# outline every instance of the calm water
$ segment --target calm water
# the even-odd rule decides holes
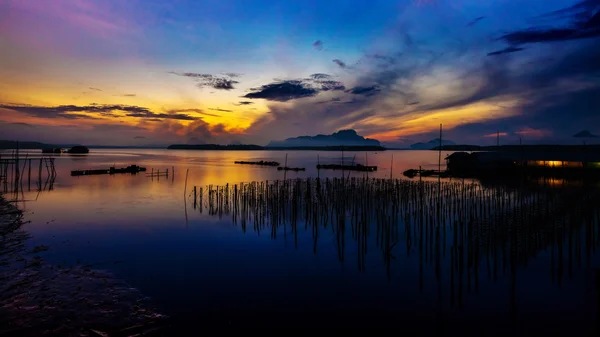
[[[94,150],[87,156],[59,156],[56,160],[57,177],[50,192],[24,192],[27,228],[33,235],[31,246],[42,244],[51,246],[44,259],[58,265],[95,264],[95,268],[110,270],[153,299],[163,312],[172,316],[180,329],[267,327],[313,328],[332,326],[343,328],[369,327],[451,335],[504,335],[515,331],[550,332],[579,335],[596,329],[599,299],[595,275],[600,263],[596,254],[569,264],[569,272],[558,282],[551,268],[553,256],[548,250],[540,251],[515,273],[502,267],[500,261],[487,261],[475,276],[472,271],[450,282],[450,253],[444,251],[438,271],[422,251],[406,247],[405,240],[400,240],[389,272],[379,250],[371,249],[364,257],[364,268],[360,267],[356,244],[349,240],[340,259],[334,235],[324,231],[315,245],[311,230],[299,231],[297,244],[291,236],[279,235],[274,239],[267,233],[256,233],[250,228],[244,231],[227,216],[221,218],[195,211],[184,194],[186,174],[188,195],[193,186],[219,185],[300,177],[341,177],[341,171],[316,171],[317,153],[321,163],[341,163],[340,152],[288,152],[288,166],[307,167],[307,172],[284,172],[271,168],[234,165],[233,160],[275,160],[284,164],[286,152],[232,152],[145,150]],[[433,169],[438,166],[438,153],[431,151],[388,151],[377,153],[346,153],[343,161],[380,166],[370,177],[400,177],[404,170],[421,166]],[[118,167],[134,164],[161,171],[170,170],[170,177],[150,178],[143,174],[129,175],[70,177],[70,170],[107,168],[113,164]],[[490,278],[485,270],[491,268],[499,270]]]

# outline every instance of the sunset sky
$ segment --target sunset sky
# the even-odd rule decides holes
[[[331,1],[203,0],[0,0],[0,139],[8,139],[96,145],[166,145],[174,143],[251,143],[263,145],[273,140],[352,128],[362,135],[381,140],[384,144],[401,146],[434,138],[443,122],[445,138],[462,143],[492,144],[500,131],[501,142],[567,142],[581,129],[600,134],[600,0],[409,0]]]

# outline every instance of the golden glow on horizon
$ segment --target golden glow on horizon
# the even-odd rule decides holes
[[[424,133],[439,130],[439,125],[442,124],[444,129],[451,129],[463,124],[482,122],[495,119],[513,116],[516,112],[500,107],[496,104],[492,104],[484,102],[480,102],[457,108],[440,110],[421,113],[417,116],[408,114],[394,119],[374,117],[368,121],[374,125],[389,125],[392,123],[399,126],[387,132],[372,134],[368,138],[375,138],[381,141],[387,141],[396,139],[399,135],[403,136]],[[500,103],[503,105],[515,104],[514,99]]]
[[[85,61],[75,61],[71,74],[66,70],[68,61],[53,58],[56,67],[43,74],[39,81],[30,82],[25,78],[17,79],[0,94],[0,102],[45,107],[54,107],[64,105],[89,106],[94,104],[134,106],[146,109],[155,114],[181,114],[196,118],[201,121],[171,118],[127,116],[127,111],[114,110],[108,113],[100,112],[71,112],[67,114],[94,117],[77,119],[55,118],[56,113],[48,113],[47,118],[43,113],[33,116],[4,109],[0,120],[40,125],[89,127],[104,124],[139,127],[143,133],[157,131],[162,137],[166,131],[172,135],[185,136],[191,129],[208,126],[212,134],[244,134],[248,129],[256,139],[269,135],[268,127],[277,127],[277,120],[268,126],[258,126],[254,123],[267,116],[273,103],[263,100],[251,100],[243,98],[245,88],[258,80],[250,76],[232,90],[219,90],[207,87],[199,88],[193,79],[170,74],[166,71],[156,71],[154,65],[144,63],[139,60],[126,60],[109,66],[91,59],[85,68]],[[510,106],[518,102],[510,98],[492,103],[480,102],[457,108],[429,111],[415,111],[390,97],[381,97],[387,108],[380,107],[382,111],[399,108],[398,117],[381,116],[375,115],[358,121],[383,131],[362,135],[384,141],[394,141],[399,137],[429,132],[439,129],[439,123],[443,124],[445,129],[451,129],[462,124],[480,122],[512,116],[515,110],[497,105]],[[438,69],[435,73],[419,79],[415,85],[423,98],[454,97],[458,90],[449,82],[454,73],[451,69]],[[348,112],[346,117],[358,116],[370,109],[379,110],[374,106]],[[329,120],[323,125],[329,128],[341,128],[337,120]],[[53,82],[48,79],[61,73],[65,74]],[[251,101],[250,105],[240,105],[239,101]],[[91,79],[84,84],[80,79],[87,77]],[[96,72],[99,66],[104,70],[100,73]],[[347,128],[355,128],[351,123]]]

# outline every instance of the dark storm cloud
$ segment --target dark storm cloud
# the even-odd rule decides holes
[[[321,73],[309,75],[309,78],[294,80],[277,80],[273,83],[268,84],[250,90],[254,91],[244,96],[246,98],[261,98],[272,101],[284,102],[296,99],[315,96],[320,92],[345,90],[345,86],[342,82],[335,80],[333,76]]]
[[[188,72],[181,73],[177,72],[168,72],[178,76],[187,77],[195,80],[198,87],[202,88],[207,87],[211,87],[215,89],[222,90],[230,90],[235,89],[234,85],[240,82],[232,79],[242,76],[240,74],[234,73],[226,73],[221,76],[214,75],[210,74],[194,73]]]
[[[277,101],[284,102],[295,99],[314,96],[319,92],[315,89],[299,81],[295,80],[290,81],[286,81],[273,83],[264,85],[258,88],[254,88],[252,92],[245,95],[245,98],[255,99],[260,98],[272,101]]]
[[[600,6],[600,0],[583,0],[569,7],[553,11],[549,13],[542,15],[542,17],[557,19],[570,19],[577,23],[586,22],[593,13],[598,10]]]
[[[588,38],[600,37],[600,0],[584,0],[570,7],[546,14],[547,17],[567,19],[571,21],[571,25],[567,26],[550,28],[542,27],[532,27],[525,29],[516,31],[503,35],[501,39],[512,45],[573,40]]]
[[[600,29],[597,28],[593,29],[552,29],[546,30],[538,29],[534,29],[519,31],[504,35],[503,38],[507,43],[515,45],[531,43],[562,41],[596,37],[600,36]]]
[[[254,102],[248,101],[241,101],[236,104],[234,105],[238,106],[249,105],[254,104]]]
[[[107,117],[117,117],[114,112],[125,112],[126,116],[138,118],[153,118],[183,120],[195,120],[199,118],[180,113],[155,113],[144,107],[125,105],[116,105],[92,104],[85,106],[65,105],[50,107],[26,105],[0,104],[0,108],[8,109],[36,117],[45,118],[85,119],[97,119],[97,117],[86,115],[84,113],[96,113],[101,114]]]
[[[349,92],[356,95],[363,95],[368,96],[373,95],[380,91],[380,90],[378,86],[368,86],[366,87],[359,86],[352,88]]]

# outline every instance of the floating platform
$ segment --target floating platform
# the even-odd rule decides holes
[[[372,172],[377,171],[377,166],[367,166],[358,164],[354,165],[350,165],[330,164],[317,164],[317,169],[343,170],[347,171],[351,171]]]
[[[77,170],[71,171],[71,176],[75,176],[92,175],[97,175],[108,174],[110,170],[106,169],[100,169],[98,170]]]
[[[305,171],[305,168],[301,168],[283,167],[278,167],[277,170],[280,171],[298,171]]]
[[[410,169],[403,172],[403,175],[409,178],[414,178],[414,177],[419,175],[422,177],[429,177],[433,176],[448,177],[451,175],[448,171],[426,170],[420,169],[422,170],[416,169]]]
[[[279,162],[271,161],[264,161],[260,160],[262,161],[255,161],[257,162],[249,161],[236,161],[233,163],[237,164],[250,165],[267,166],[271,166],[276,167],[280,165],[280,163]]]
[[[111,167],[108,169],[86,170],[77,170],[71,171],[71,176],[97,175],[108,174],[122,174],[126,173],[133,174],[146,171],[146,167],[140,167],[136,165],[132,165],[124,168],[119,168]]]
[[[145,172],[147,168],[143,167],[140,167],[136,165],[132,165],[125,168],[119,168],[111,167],[109,170],[109,174],[125,173],[129,173],[134,174],[140,172]]]

